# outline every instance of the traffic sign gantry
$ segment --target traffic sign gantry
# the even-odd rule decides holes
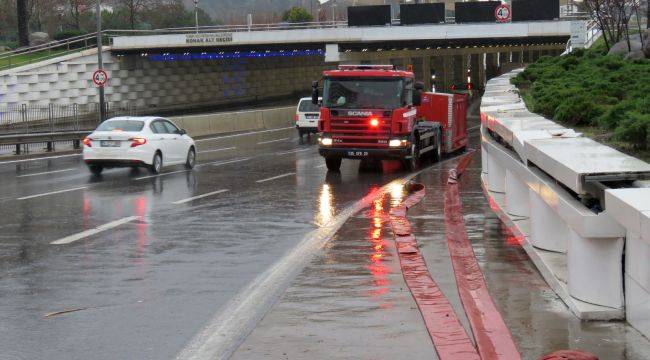
[[[511,20],[512,13],[510,7],[506,4],[502,4],[498,6],[497,6],[495,10],[495,17],[497,21],[501,23],[510,22]]]
[[[95,85],[99,87],[104,87],[106,84],[108,80],[108,75],[105,70],[99,69],[93,73],[92,80]]]

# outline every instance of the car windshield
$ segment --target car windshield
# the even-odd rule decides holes
[[[394,109],[400,107],[403,93],[403,79],[399,78],[326,78],[324,82],[323,95],[323,106],[328,108],[345,109]]]
[[[144,125],[144,121],[130,120],[108,120],[99,125],[96,131],[117,131],[136,132],[141,131]]]
[[[298,109],[299,112],[320,112],[320,109],[318,105],[312,103],[311,99],[305,99],[300,102]]]

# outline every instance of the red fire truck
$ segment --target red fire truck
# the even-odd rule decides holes
[[[321,104],[318,129],[321,134],[319,141],[319,152],[326,160],[327,168],[331,171],[338,171],[343,158],[359,159],[400,160],[408,170],[418,169],[421,159],[428,157],[434,161],[440,160],[443,154],[459,150],[467,145],[466,113],[468,100],[465,94],[423,93],[424,84],[415,82],[414,73],[397,69],[392,65],[342,65],[336,70],[324,71],[323,76],[322,104],[319,100],[319,81],[313,83],[312,102]]]

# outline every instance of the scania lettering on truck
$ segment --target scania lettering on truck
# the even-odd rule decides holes
[[[417,170],[422,159],[428,157],[434,161],[440,160],[443,154],[459,150],[467,146],[467,128],[466,123],[467,95],[423,92],[424,84],[415,82],[414,72],[395,69],[394,65],[340,65],[337,70],[324,71],[322,81],[322,101],[319,101],[319,81],[313,82],[312,102],[321,106],[318,124],[319,137],[319,154],[325,158],[328,170],[338,172],[343,158],[358,159],[400,160],[407,170]]]

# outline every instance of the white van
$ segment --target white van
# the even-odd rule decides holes
[[[320,107],[317,105],[312,103],[312,98],[310,97],[300,98],[294,118],[296,125],[296,129],[298,130],[300,138],[304,134],[317,133],[318,123],[319,118],[320,114]]]

